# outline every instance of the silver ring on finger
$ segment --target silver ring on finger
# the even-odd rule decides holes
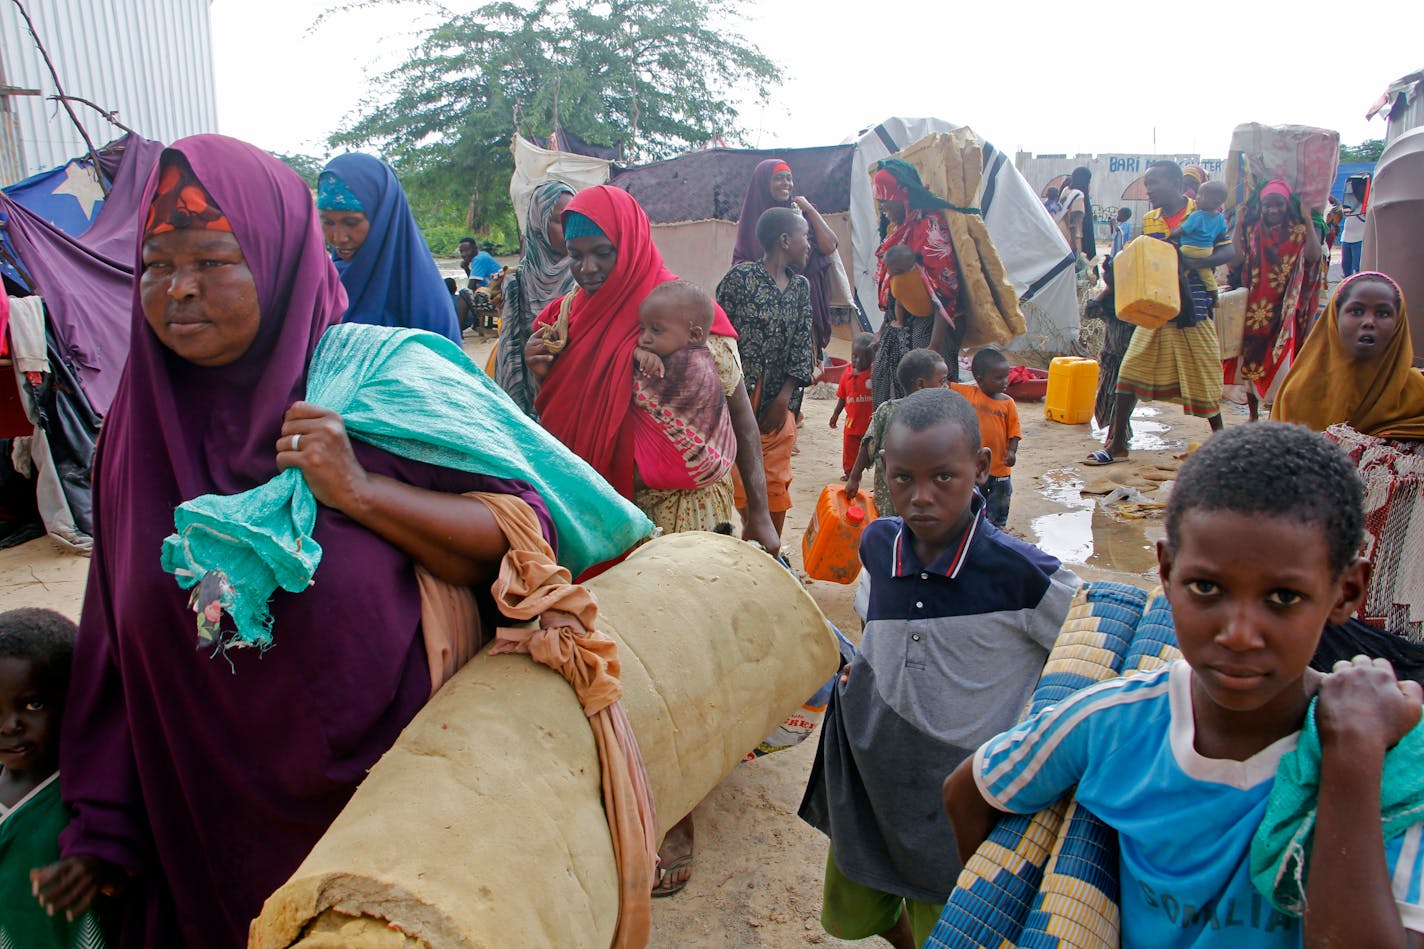
[[[292,437],[290,450],[295,452],[299,450],[299,442],[302,435],[298,434]]]

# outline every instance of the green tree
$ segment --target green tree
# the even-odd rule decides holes
[[[470,13],[456,14],[426,33],[405,62],[377,81],[376,93],[361,104],[356,119],[330,137],[332,146],[377,147],[398,170],[423,228],[431,235],[438,228],[468,226],[508,247],[518,239],[508,195],[514,133],[545,141],[557,126],[597,145],[618,147],[625,159],[656,159],[719,139],[739,141],[734,89],[763,99],[780,74],[775,64],[734,30],[745,0],[536,0],[530,5],[493,1]],[[333,11],[380,4],[390,0],[359,0]]]
[[[1358,145],[1353,146],[1341,145],[1339,160],[1343,162],[1373,162],[1379,159],[1386,145],[1382,139],[1368,139]]]
[[[299,174],[311,189],[316,189],[318,177],[325,164],[323,160],[310,155],[298,154],[290,154],[274,152],[274,156],[286,164]]]

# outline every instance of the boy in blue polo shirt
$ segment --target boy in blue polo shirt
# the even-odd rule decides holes
[[[974,489],[987,478],[989,462],[973,407],[959,394],[937,387],[916,392],[899,401],[883,445],[886,482],[899,516],[878,518],[863,532],[860,554],[869,588],[867,621],[857,657],[845,668],[826,713],[817,758],[799,815],[831,837],[824,887],[822,922],[828,933],[845,940],[881,935],[897,947],[919,946],[932,928],[960,870],[951,830],[940,808],[940,767],[952,768],[1020,716],[1068,610],[1079,581],[1054,558],[992,526]]]
[[[1363,537],[1362,487],[1350,460],[1324,438],[1300,426],[1264,422],[1219,433],[1182,466],[1169,503],[1158,565],[1184,658],[1160,671],[1113,680],[1082,691],[987,742],[945,782],[945,800],[963,856],[982,843],[999,811],[1034,813],[1076,789],[1077,800],[1117,831],[1120,853],[1122,946],[1159,949],[1293,949],[1306,946],[1424,946],[1424,847],[1419,824],[1406,817],[1386,840],[1381,815],[1385,754],[1420,721],[1421,691],[1416,682],[1398,683],[1385,659],[1342,660],[1328,676],[1308,668],[1326,624],[1346,621],[1365,598],[1365,562],[1357,558]],[[1279,911],[1252,885],[1251,842],[1263,820],[1282,760],[1297,747],[1318,747],[1302,738],[1312,701],[1319,751],[1312,845],[1304,879],[1305,919]],[[1392,758],[1389,766],[1417,769],[1419,762]]]

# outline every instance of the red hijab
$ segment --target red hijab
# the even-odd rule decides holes
[[[578,212],[595,222],[617,250],[617,260],[607,279],[594,295],[575,288],[569,319],[569,338],[539,390],[534,404],[544,427],[603,476],[622,496],[632,497],[634,464],[632,445],[634,427],[629,416],[633,393],[633,352],[640,334],[638,308],[654,287],[680,278],[668,269],[652,239],[649,218],[629,192],[603,184],[577,193],[565,212]],[[736,338],[736,334],[720,305],[715,310],[713,334]],[[562,301],[561,297],[550,303],[535,321],[536,327],[555,323]]]

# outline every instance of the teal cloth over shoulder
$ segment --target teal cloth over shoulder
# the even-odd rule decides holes
[[[457,470],[530,483],[545,502],[557,532],[558,561],[576,577],[595,565],[614,558],[654,532],[653,524],[588,465],[530,418],[451,340],[426,331],[347,323],[326,330],[309,367],[307,401],[341,414],[349,436],[401,457]],[[300,471],[290,468],[262,486],[237,495],[205,495],[181,504],[175,512],[176,532],[163,542],[161,562],[185,590],[196,586],[210,573],[223,572],[220,603],[236,625],[236,635],[223,645],[272,645],[269,599],[278,588],[295,593],[308,588],[321,561],[322,549],[312,536],[318,506]]]
[[[1281,911],[1298,917],[1304,914],[1306,880],[1317,816],[1321,759],[1321,746],[1316,720],[1317,699],[1312,701],[1295,750],[1281,758],[1264,817],[1251,843],[1250,868],[1253,885]],[[1381,818],[1384,841],[1389,841],[1424,819],[1424,721],[1420,722],[1386,754],[1381,783]]]

